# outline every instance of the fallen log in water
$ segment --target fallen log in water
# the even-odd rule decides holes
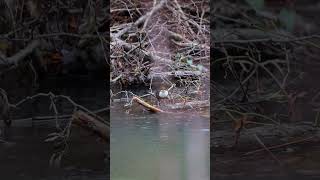
[[[155,112],[164,112],[164,111],[152,105],[151,105],[148,103],[144,101],[138,97],[137,98],[136,96],[132,98],[133,102],[135,99],[135,101],[146,108],[150,111]]]
[[[75,124],[89,131],[93,132],[103,139],[104,141],[109,142],[110,127],[106,124],[105,124],[91,116],[84,112],[80,110],[78,111],[77,111],[73,114],[72,119],[73,124]]]
[[[209,107],[210,103],[209,100],[206,100],[202,101],[194,101],[182,103],[178,103],[166,105],[169,109],[173,110],[182,109],[199,108]],[[167,113],[171,113],[172,112],[167,112],[160,109],[148,103],[137,97],[133,97],[133,100],[137,101],[138,103],[146,108],[150,111],[155,112]]]

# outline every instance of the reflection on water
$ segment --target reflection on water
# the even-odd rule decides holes
[[[110,171],[112,180],[194,180],[209,180],[209,120],[193,114],[177,115],[144,114],[136,115],[125,114],[122,112],[111,111],[111,167]]]
[[[93,180],[108,179],[109,171],[108,163],[103,162],[106,156],[105,152],[108,147],[108,145],[99,141],[95,135],[76,126],[72,127],[71,136],[68,142],[68,149],[61,161],[61,166],[58,168],[54,168],[49,164],[50,158],[56,149],[52,143],[45,143],[44,141],[49,133],[57,132],[55,121],[43,119],[39,120],[24,119],[39,116],[52,116],[53,114],[48,98],[39,98],[27,102],[11,112],[11,116],[13,120],[11,128],[5,128],[1,119],[0,123],[0,180],[86,180],[88,179]],[[44,93],[52,92],[56,94],[62,94],[70,97],[76,102],[91,110],[95,110],[105,108],[106,91],[104,82],[95,82],[90,79],[81,80],[76,78],[74,79],[46,79],[38,91]],[[62,115],[70,115],[74,109],[69,102],[63,101],[56,101],[58,111]],[[15,103],[20,99],[12,97],[11,101]],[[107,119],[107,114],[102,112],[101,116]],[[70,121],[65,118],[65,122]]]
[[[40,126],[36,125],[33,127],[20,126],[17,122],[16,126],[2,131],[2,136],[6,142],[0,143],[0,179],[7,180],[57,180],[90,179],[95,180],[102,179],[106,179],[107,173],[104,169],[105,165],[103,161],[105,145],[99,144],[93,136],[79,128],[74,128],[70,142],[70,148],[67,155],[62,160],[60,168],[54,168],[49,165],[49,161],[53,151],[52,144],[43,142],[48,133],[54,132],[54,126],[44,125]]]

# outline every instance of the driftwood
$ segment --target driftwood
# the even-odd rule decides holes
[[[209,100],[205,100],[203,101],[195,101],[183,103],[178,103],[167,105],[166,105],[169,109],[173,110],[182,109],[196,108],[200,108],[209,107]],[[173,113],[171,112],[164,111],[148,103],[137,97],[133,97],[132,100],[136,101],[141,105],[148,109],[149,111],[154,112],[169,113]]]
[[[149,110],[149,111],[154,112],[164,112],[164,111],[152,105],[151,105],[148,103],[144,101],[138,97],[136,97],[136,96],[131,99],[134,101],[135,101]]]
[[[74,113],[72,117],[73,123],[89,131],[93,132],[103,139],[103,140],[107,142],[109,141],[110,127],[98,120],[82,111],[78,111]]]

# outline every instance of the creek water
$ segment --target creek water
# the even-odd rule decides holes
[[[1,128],[0,141],[0,179],[21,180],[85,180],[89,179],[92,180],[109,179],[109,165],[106,153],[108,145],[102,142],[93,134],[76,126],[72,127],[67,153],[62,158],[60,167],[51,167],[49,161],[55,150],[52,143],[45,143],[44,141],[50,133],[56,132],[55,121],[42,119],[38,120],[24,119],[38,116],[53,116],[53,111],[49,109],[50,105],[48,97],[42,97],[27,102],[18,109],[13,110],[11,113],[13,121],[11,128],[5,128],[1,120],[0,124]],[[107,93],[104,81],[100,81],[96,82],[91,79],[75,77],[75,78],[58,78],[45,79],[40,85],[39,89],[35,90],[31,95],[41,92],[46,93],[51,92],[68,96],[77,103],[91,110],[95,110],[105,108],[107,103]],[[73,108],[67,101],[57,102],[58,111],[61,115],[66,114],[72,114]],[[62,119],[60,124],[64,124],[69,119]],[[13,104],[21,99],[12,98]],[[99,115],[108,118],[107,113]]]
[[[0,123],[0,179],[21,180],[91,180],[108,179],[117,180],[121,179],[158,180],[195,180],[209,180],[210,161],[209,154],[209,119],[198,112],[189,112],[173,114],[152,114],[142,111],[139,106],[128,114],[124,111],[123,104],[117,104],[111,108],[111,138],[110,142],[111,172],[109,177],[109,162],[106,158],[106,152],[110,145],[101,142],[95,135],[77,127],[73,127],[67,153],[62,159],[60,167],[56,168],[50,166],[49,162],[54,150],[53,144],[44,142],[48,134],[56,132],[55,121],[49,120],[33,120],[25,118],[53,115],[48,98],[43,97],[35,100],[29,101],[11,112],[13,121],[11,128],[6,128]],[[51,92],[68,96],[76,102],[91,110],[105,108],[108,100],[105,83],[100,81],[95,82],[90,79],[69,78],[61,79],[46,79],[33,94],[41,92],[46,93]],[[60,114],[72,114],[73,108],[67,101],[56,102]],[[11,102],[14,103],[21,99],[11,98]],[[101,116],[107,118],[109,113],[101,114]],[[68,121],[68,119],[62,119],[61,124]]]
[[[111,118],[110,167],[110,176],[112,180],[197,180],[209,180],[210,160],[209,140],[210,136],[209,127],[209,119],[200,115],[202,113],[189,112],[173,114],[152,114],[149,112],[145,112],[138,108],[126,114],[122,104],[117,104],[111,107]]]

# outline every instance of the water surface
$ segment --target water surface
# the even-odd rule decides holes
[[[191,180],[209,180],[209,120],[194,112],[190,112],[175,114],[153,114],[141,111],[126,113],[120,105],[112,108],[111,113],[111,166],[110,173],[112,180]]]
[[[52,116],[54,112],[50,108],[50,100],[46,97],[42,97],[27,102],[17,109],[11,111],[11,115],[13,120],[11,128],[5,128],[0,120],[0,179],[9,180],[89,180],[109,179],[109,163],[105,161],[106,156],[105,152],[109,146],[98,139],[94,134],[75,126],[72,128],[71,137],[69,140],[69,147],[61,162],[61,166],[57,168],[50,166],[49,161],[55,149],[52,143],[45,143],[44,141],[49,133],[57,132],[55,121],[42,119],[38,120],[25,119],[27,118],[43,116]],[[45,79],[44,82],[40,84],[40,88],[30,95],[33,95],[39,92],[46,93],[51,92],[64,95],[69,96],[77,103],[91,110],[96,110],[107,106],[107,95],[104,81],[95,82],[90,79],[69,78],[59,79]],[[60,101],[56,103],[59,113],[68,115],[72,114],[73,106],[66,101]],[[12,96],[11,103],[15,103],[20,100]],[[99,114],[107,119],[107,113]],[[68,118],[60,121],[67,122]]]

